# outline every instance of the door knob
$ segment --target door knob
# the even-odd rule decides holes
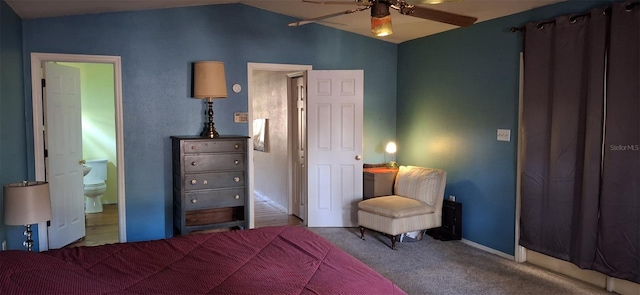
[[[82,165],[86,164],[86,160],[82,159],[84,160],[80,160],[79,163],[81,165]]]
[[[360,159],[361,161],[361,156],[360,155],[356,155],[355,158],[355,159],[359,161]]]

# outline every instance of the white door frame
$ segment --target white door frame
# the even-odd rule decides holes
[[[115,56],[39,53],[31,53],[31,71],[32,101],[34,153],[34,158],[35,174],[36,180],[45,180],[45,167],[43,133],[43,128],[44,124],[42,115],[43,113],[41,79],[41,64],[44,62],[66,62],[97,63],[112,64],[114,67],[114,84],[116,127],[117,188],[118,202],[118,209],[119,241],[126,242],[125,186],[124,165],[124,148],[122,100],[122,88],[121,57]],[[47,223],[38,223],[38,231],[39,247],[40,251],[45,251],[49,249],[48,244],[48,233],[46,229]]]
[[[253,90],[253,70],[274,71],[285,71],[296,72],[312,70],[312,65],[306,65],[281,64],[257,63],[249,62],[247,65],[247,73],[248,77],[247,82],[248,112],[248,133],[250,137],[253,133],[253,116],[252,112]],[[254,174],[253,151],[251,143],[247,148],[248,152],[249,188],[249,193],[250,197],[249,204],[249,211],[250,221],[249,228],[255,228],[254,197]],[[291,161],[293,151],[288,148],[287,155],[288,161]],[[290,176],[288,182],[288,192],[290,193],[291,189]],[[291,195],[287,196],[290,204],[291,203]],[[291,167],[290,162],[286,167]],[[289,204],[289,211],[291,206],[292,205]]]

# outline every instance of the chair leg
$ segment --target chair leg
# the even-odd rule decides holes
[[[364,239],[365,228],[361,226],[359,227],[361,235],[362,236],[360,236],[363,241]]]
[[[398,235],[394,235],[392,236],[391,237],[391,243],[392,243],[391,247],[394,251],[396,249],[395,247]]]

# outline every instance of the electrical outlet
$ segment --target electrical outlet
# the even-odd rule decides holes
[[[456,198],[454,195],[449,195],[449,201],[451,201],[455,202]]]
[[[2,251],[8,250],[7,249],[7,244],[6,240],[2,242]]]

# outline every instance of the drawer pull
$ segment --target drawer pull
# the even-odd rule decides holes
[[[239,144],[235,144],[234,147],[235,149],[239,149],[240,145]]]
[[[192,145],[191,148],[193,150],[195,150],[196,147]]]
[[[235,199],[237,200],[241,197],[239,195],[235,195],[234,198]]]
[[[190,183],[192,184],[190,185],[196,185],[197,184],[197,180],[193,179],[193,181],[192,179]]]
[[[237,177],[234,177],[233,181],[234,179],[234,182],[238,183],[240,180],[240,178],[236,176]]]
[[[192,199],[191,202],[192,203],[194,204],[197,203],[197,199]]]
[[[194,161],[192,162],[191,163],[192,166],[196,166],[198,164]]]
[[[240,164],[239,163],[239,160],[235,160],[234,163],[236,165]]]

